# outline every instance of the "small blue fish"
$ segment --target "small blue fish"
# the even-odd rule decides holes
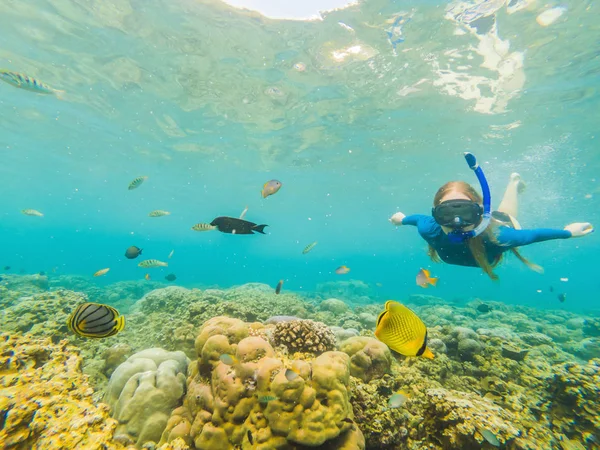
[[[222,363],[230,366],[238,363],[238,360],[233,355],[229,354],[222,354],[219,359]]]
[[[402,26],[408,22],[411,18],[403,18],[403,16],[398,16],[394,21],[389,31],[386,31],[387,36],[389,41],[393,48],[394,52],[395,52],[397,44],[404,42],[405,39],[402,35]]]
[[[486,429],[481,428],[477,428],[477,430],[487,442],[493,446],[498,447],[500,446],[500,443],[495,434],[490,431]]]
[[[26,75],[5,70],[0,70],[0,79],[5,82],[19,88],[42,94],[61,94],[65,91],[60,91],[52,88],[46,84],[40,81]]]
[[[408,399],[408,395],[403,391],[398,391],[391,396],[388,402],[388,406],[391,408],[399,408],[403,406],[406,402]]]
[[[286,379],[289,381],[293,381],[299,377],[298,373],[290,369],[286,369],[285,374]]]

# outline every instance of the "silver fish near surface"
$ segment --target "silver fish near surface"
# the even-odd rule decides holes
[[[317,244],[319,242],[315,241],[310,244],[307,245],[302,252],[302,254],[306,254],[312,250]]]
[[[141,177],[137,177],[133,180],[132,180],[128,186],[128,190],[132,190],[138,188],[142,183],[148,179],[148,176],[139,176]]]
[[[164,262],[154,259],[150,259],[142,261],[138,264],[139,267],[146,268],[167,267],[168,267],[168,263]]]
[[[167,211],[163,210],[154,210],[147,215],[150,217],[161,217],[170,215],[171,213]]]
[[[201,232],[206,231],[210,231],[216,229],[217,227],[207,223],[198,223],[191,228],[192,230]]]
[[[43,217],[44,215],[44,214],[36,210],[32,209],[25,209],[21,211],[21,213],[28,216]]]
[[[52,88],[48,85],[36,79],[23,74],[6,70],[0,70],[0,80],[1,80],[18,88],[41,94],[55,94],[57,95],[64,94],[64,91],[57,90]]]

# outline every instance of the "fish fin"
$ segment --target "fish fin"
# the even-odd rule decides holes
[[[422,355],[420,356],[422,356],[429,359],[434,359],[435,357],[435,356],[431,350],[427,347],[426,347]]]
[[[253,227],[252,226],[252,230],[262,234],[267,234],[263,231],[266,226],[268,226],[269,225],[263,224],[261,225],[257,225]]]
[[[66,92],[63,90],[52,89],[54,90],[52,91],[56,98],[62,101],[66,100],[65,99]]]
[[[392,307],[394,303],[398,303],[392,300],[387,300],[385,304],[385,310],[388,311],[389,311],[391,307]]]
[[[428,278],[430,277],[430,273],[429,271],[425,269],[421,269],[421,270],[426,276]]]
[[[120,316],[115,319],[116,325],[115,324],[115,329],[118,332],[123,330],[125,326],[125,318],[124,316]]]
[[[377,337],[377,330],[379,326],[379,325],[383,319],[386,314],[388,313],[387,309],[385,310],[379,314],[379,315],[376,322],[376,328],[375,333]]]
[[[430,284],[434,286],[436,286],[439,279],[440,278],[430,278],[429,281]]]

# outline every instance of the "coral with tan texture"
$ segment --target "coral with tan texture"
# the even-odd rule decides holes
[[[340,347],[340,351],[349,355],[351,364],[350,368],[350,372],[352,376],[359,378],[366,382],[368,382],[375,378],[381,378],[385,373],[390,373],[392,361],[392,355],[387,345],[374,338],[363,336],[356,336],[345,340]]]
[[[305,352],[319,354],[329,350],[334,350],[336,343],[334,334],[325,324],[309,320],[298,320],[294,321],[284,322],[277,323],[272,335],[272,343],[276,346],[284,346],[291,352]]]
[[[65,340],[55,345],[48,339],[37,339],[29,336],[1,333],[0,338],[0,430],[0,448],[15,450],[82,449],[118,449],[123,448],[111,440],[117,422],[109,417],[107,405],[94,405],[92,398],[93,391],[81,371],[81,360],[74,348],[67,346]]]
[[[300,445],[321,448],[355,450],[364,449],[364,437],[354,422],[349,397],[350,357],[344,353],[328,351],[311,361],[280,359],[269,343],[259,336],[249,336],[249,325],[237,319],[215,317],[204,324],[196,341],[198,364],[190,365],[186,396],[182,407],[174,410],[160,443],[170,442],[181,437],[194,449],[214,450],[239,448],[246,449],[292,449]],[[233,355],[233,364],[227,365],[219,359],[224,354]],[[286,368],[293,370],[296,376],[286,377]]]

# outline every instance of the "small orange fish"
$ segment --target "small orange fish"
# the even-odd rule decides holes
[[[346,274],[350,271],[350,270],[351,269],[344,265],[343,265],[339,267],[335,270],[336,275],[337,274],[341,274],[339,275]]]
[[[266,183],[265,183],[261,192],[262,197],[265,198],[278,192],[282,185],[281,181],[275,180],[271,180]]]
[[[93,276],[96,277],[104,275],[111,269],[109,268],[104,268],[94,273]]]
[[[144,280],[150,281],[151,279],[150,275],[151,274],[147,273],[144,278],[146,279]]]
[[[416,284],[424,288],[428,288],[430,284],[431,285],[435,287],[438,281],[438,278],[434,278],[430,276],[430,272],[428,270],[424,269],[421,268],[416,277]]]

